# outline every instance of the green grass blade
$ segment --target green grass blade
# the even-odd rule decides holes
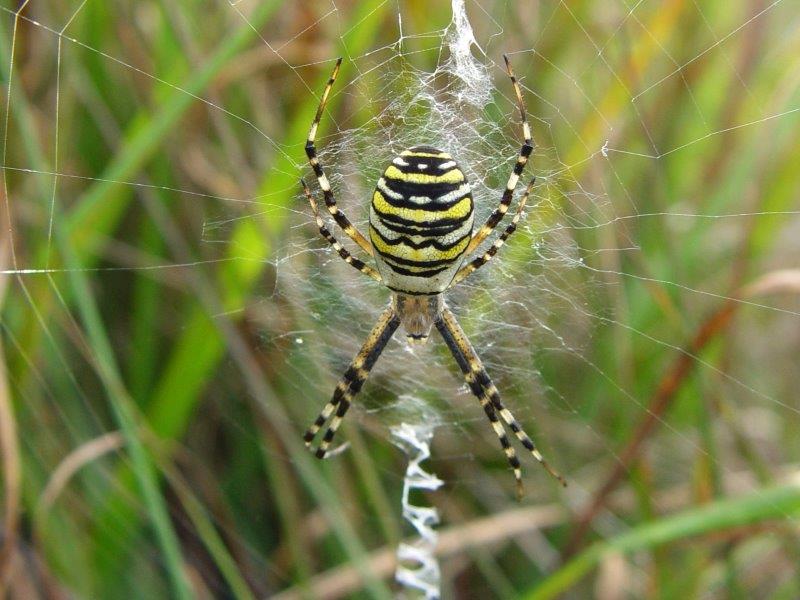
[[[197,98],[212,81],[257,35],[258,28],[264,25],[281,5],[280,0],[271,0],[260,4],[248,21],[230,35],[208,60],[190,74],[187,80],[179,85],[162,104],[153,116],[147,109],[133,120],[121,145],[122,151],[115,155],[104,171],[82,197],[79,203],[67,216],[65,228],[77,256],[82,257],[93,252],[105,237],[116,227],[131,197],[130,191],[121,194],[121,186],[115,181],[128,181],[148,160],[190,107],[197,103]]]
[[[586,575],[609,553],[628,553],[638,550],[651,549],[667,543],[729,528],[738,527],[769,520],[787,518],[800,513],[800,488],[796,484],[758,492],[741,498],[725,499],[697,508],[693,508],[672,516],[646,523],[608,541],[596,544],[576,557],[550,576],[531,593],[526,596],[529,600],[545,600],[558,597],[577,584],[580,579]]]
[[[188,600],[192,595],[185,574],[177,537],[171,524],[166,503],[159,489],[158,480],[153,464],[139,436],[136,411],[125,387],[114,358],[114,351],[108,338],[88,282],[87,277],[62,231],[59,219],[54,230],[60,251],[68,268],[72,290],[88,336],[97,370],[108,395],[113,414],[125,438],[135,476],[141,490],[142,496],[164,558],[165,565],[175,597]]]

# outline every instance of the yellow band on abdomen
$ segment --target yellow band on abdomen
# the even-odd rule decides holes
[[[378,212],[383,214],[396,216],[407,221],[422,224],[433,224],[438,221],[447,220],[456,220],[463,219],[471,213],[472,209],[472,200],[470,196],[467,196],[446,210],[438,211],[432,211],[421,209],[415,209],[395,206],[389,203],[380,192],[376,190],[373,196],[373,205]]]
[[[464,174],[460,169],[454,168],[441,174],[435,175],[417,172],[404,172],[392,165],[385,170],[384,177],[387,179],[419,184],[459,183],[464,181]]]

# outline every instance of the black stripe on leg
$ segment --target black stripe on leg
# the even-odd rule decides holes
[[[325,458],[329,446],[342,420],[350,406],[352,398],[358,393],[384,348],[400,324],[400,320],[390,307],[383,313],[359,352],[342,376],[334,392],[331,400],[317,418],[313,426],[305,433],[304,440],[308,446],[328,419],[332,418],[331,424],[325,432],[315,454],[319,458]]]
[[[364,367],[368,372],[372,368],[386,345],[400,325],[400,319],[395,313],[387,324],[385,329],[381,332],[375,345],[367,354],[364,360]]]
[[[474,259],[460,269],[459,270],[453,280],[453,284],[457,284],[469,275],[484,265],[496,255],[500,248],[517,229],[517,224],[526,204],[531,190],[536,180],[534,176],[529,183],[518,205],[517,211],[512,220],[505,230],[494,242],[484,254],[479,257]]]
[[[490,400],[487,396],[487,392],[475,376],[467,358],[443,318],[439,317],[435,324],[454,358],[464,374],[471,391],[479,400],[503,449],[505,456],[513,471],[517,486],[517,496],[522,497],[521,464],[503,428],[500,420]]]
[[[364,272],[366,265],[363,261],[355,257],[337,241],[326,227],[322,226],[319,230],[324,239],[336,250],[340,257],[358,270]],[[334,244],[339,244],[340,247],[337,249]]]
[[[507,71],[513,85],[522,122],[524,142],[520,149],[519,155],[513,169],[512,176],[517,178],[511,186],[511,177],[502,195],[500,203],[483,225],[470,243],[467,250],[468,253],[474,251],[501,221],[511,203],[516,184],[523,171],[525,166],[528,162],[533,149],[530,133],[530,126],[527,120],[523,97],[507,56],[504,55]]]
[[[335,199],[330,187],[330,182],[325,175],[323,167],[317,157],[317,152],[315,146],[315,137],[334,81],[341,65],[341,59],[338,59],[321,99],[306,142],[305,151],[314,172],[323,191],[326,206],[336,222],[352,240],[356,242],[367,254],[372,255],[372,247],[363,236],[337,208]],[[377,279],[376,274],[372,277]]]
[[[565,487],[567,481],[549,466],[547,462],[536,448],[533,442],[521,428],[512,415],[503,405],[499,393],[489,377],[489,376],[451,311],[444,306],[440,319],[436,323],[437,327],[451,349],[456,348],[453,354],[462,369],[466,366],[466,378],[468,382],[474,381],[488,398],[493,408],[513,430],[525,448],[530,451],[545,469]]]
[[[521,442],[526,449],[531,452],[537,450],[534,443],[532,441],[527,435],[523,433],[522,437],[520,439]]]
[[[440,318],[435,321],[435,326],[442,336],[458,365],[465,374],[469,373],[471,369],[466,359],[463,355],[457,343],[448,328],[443,318]]]
[[[324,459],[328,451],[328,447],[333,439],[337,430],[348,410],[351,404],[351,403],[347,398],[343,398],[337,409],[335,416],[325,433],[318,449],[315,454],[316,458]]]
[[[512,187],[506,187],[502,195],[500,203],[500,207],[494,210],[483,226],[493,229],[500,222],[505,215],[513,197],[513,193],[516,188],[516,184]],[[525,143],[522,148],[518,159],[513,168],[513,173],[519,178],[523,172],[533,148],[530,144]]]
[[[308,429],[305,433],[303,438],[304,442],[309,443],[313,440],[316,434],[319,430],[325,423],[326,419],[321,413],[316,419],[312,427]]]

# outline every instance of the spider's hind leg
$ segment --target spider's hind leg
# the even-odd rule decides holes
[[[509,463],[513,471],[516,483],[517,497],[521,499],[524,494],[521,471],[521,465],[514,449],[511,444],[494,407],[478,379],[472,374],[468,357],[462,350],[459,343],[442,318],[436,321],[436,326],[462,371],[473,395],[477,397],[498,438]]]
[[[338,383],[331,399],[323,409],[311,427],[305,432],[304,439],[305,445],[310,448],[314,439],[325,424],[330,418],[330,422],[315,452],[316,456],[321,459],[325,458],[329,451],[328,449],[353,399],[357,395],[367,378],[370,371],[388,342],[400,324],[400,320],[393,308],[389,307],[382,314],[359,352],[353,360]]]
[[[509,410],[503,405],[498,391],[489,377],[476,352],[450,310],[444,306],[436,326],[460,367],[471,390],[481,403],[513,469],[517,483],[517,494],[521,496],[522,488],[520,465],[515,453],[497,416],[498,414],[516,435],[522,444],[550,474],[565,486],[566,482],[563,477],[553,470]]]

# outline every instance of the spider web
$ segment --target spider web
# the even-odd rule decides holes
[[[595,491],[600,472],[623,460],[607,419],[622,418],[604,405],[623,406],[633,424],[650,414],[653,390],[640,383],[682,354],[696,358],[698,376],[690,394],[722,395],[749,439],[788,471],[795,464],[796,447],[781,448],[780,437],[797,425],[797,343],[798,303],[764,293],[789,288],[779,270],[796,267],[798,211],[770,182],[792,177],[770,167],[797,143],[798,83],[790,68],[798,18],[784,1],[756,3],[718,14],[698,3],[623,2],[600,9],[553,1],[534,8],[503,0],[459,1],[435,29],[418,29],[419,12],[401,2],[366,3],[362,13],[334,2],[285,10],[262,27],[262,4],[243,1],[217,5],[218,29],[149,7],[112,6],[113,21],[131,19],[132,42],[108,47],[70,33],[98,14],[97,2],[88,0],[60,8],[44,4],[5,6],[4,71],[8,86],[4,146],[5,288],[14,296],[2,318],[3,346],[24,377],[9,380],[13,397],[29,407],[20,417],[20,432],[44,420],[46,435],[21,438],[33,488],[41,490],[65,453],[115,428],[98,381],[103,363],[88,350],[71,275],[89,275],[106,294],[125,294],[132,276],[148,275],[168,288],[192,288],[222,331],[234,324],[248,332],[249,350],[266,374],[282,373],[278,397],[303,401],[271,417],[274,427],[300,432],[317,414],[388,300],[388,292],[346,266],[318,236],[296,180],[311,177],[301,152],[307,127],[295,139],[279,138],[282,105],[308,97],[308,123],[335,55],[346,59],[316,144],[341,207],[363,232],[373,184],[393,156],[413,144],[433,144],[454,154],[473,186],[478,223],[496,206],[521,142],[521,126],[500,55],[507,52],[521,81],[536,145],[527,173],[538,178],[519,230],[493,261],[446,296],[509,407],[571,484],[562,494],[532,460],[523,460],[531,502],[559,501],[578,510]],[[400,334],[390,342],[338,436],[343,443],[364,429],[369,446],[388,446],[389,431],[403,423],[437,423],[430,468],[445,481],[445,493],[468,493],[489,513],[507,505],[513,482],[490,427],[436,334],[424,348],[410,348]],[[204,115],[205,129],[170,132],[157,149],[181,165],[177,182],[140,167],[115,170],[75,145],[80,117],[92,119],[97,134],[120,157],[138,140],[117,126],[142,105],[154,111],[177,94]],[[729,487],[744,466],[729,429],[717,427],[723,451],[711,456],[699,431],[681,414],[655,417],[660,425],[646,452],[659,489],[674,490],[693,478],[701,454]],[[102,239],[72,235],[82,265],[71,266],[57,237],[80,221],[79,201],[105,185],[114,190],[105,201],[129,195],[137,200],[124,224],[150,223],[163,241],[164,257],[152,256],[144,238],[117,234],[96,223]],[[724,360],[683,349],[707,316],[728,301],[741,313]],[[224,411],[222,398],[257,397],[256,383],[231,384],[244,359],[233,349],[206,401],[230,426],[252,434],[245,411]],[[184,85],[201,74],[232,32],[253,26],[252,41],[237,50],[242,59],[209,89]],[[157,23],[166,17],[184,42],[175,72],[153,72],[147,54],[159,52]],[[127,87],[152,87],[153,96],[105,98],[85,66],[90,62]],[[544,571],[552,567],[554,550],[542,536],[522,548]],[[625,529],[625,511],[608,509],[593,524],[608,537]],[[46,341],[46,359],[28,354],[23,326],[39,331]],[[695,76],[701,66],[730,75],[726,90]],[[252,288],[240,294],[219,292],[235,274],[251,278]],[[682,42],[673,21],[690,17],[700,30]],[[114,487],[116,466],[107,458],[92,465]],[[260,555],[247,535],[223,523],[251,556]],[[164,207],[177,203],[186,222],[177,230]],[[669,510],[670,500],[655,494],[648,499],[659,513]],[[43,157],[31,150],[30,129],[42,138]],[[761,246],[754,264],[743,264],[747,246]],[[566,50],[553,44],[560,34],[577,40]],[[95,499],[101,491],[90,487],[71,496]],[[643,585],[643,570],[635,570],[629,588]],[[42,111],[27,130],[28,107]],[[103,218],[113,218],[98,205],[83,204]],[[254,251],[254,235],[263,236],[265,251]],[[274,446],[258,440],[265,453],[278,453]],[[142,501],[129,495],[125,501],[140,509]],[[651,297],[630,308],[632,297]]]

